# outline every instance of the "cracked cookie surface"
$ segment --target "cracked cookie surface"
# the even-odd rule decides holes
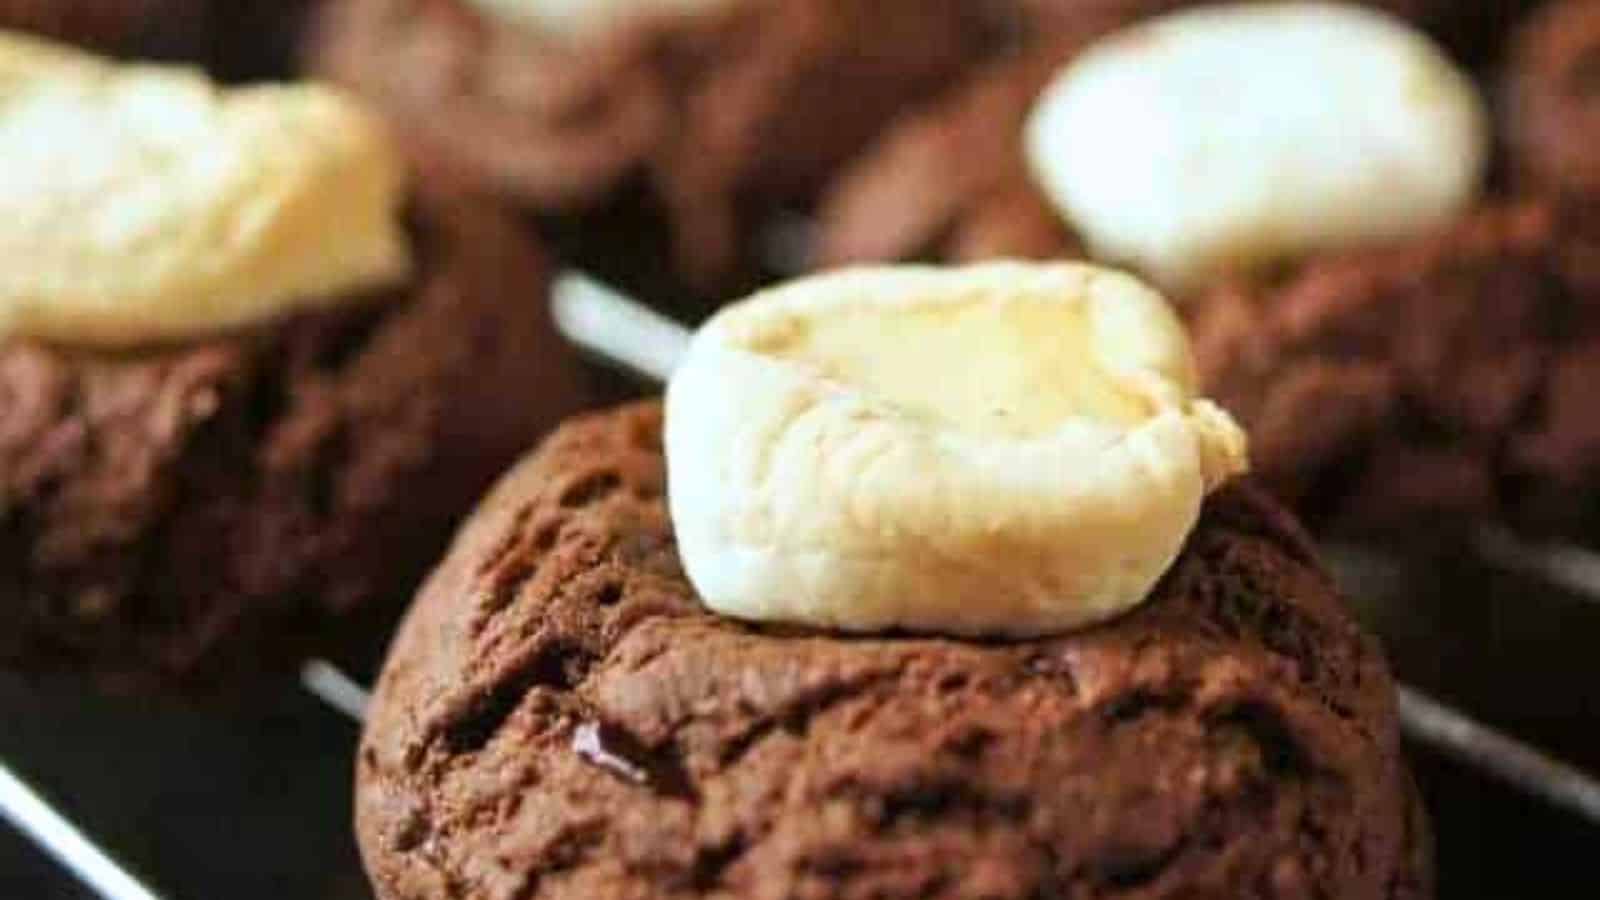
[[[1431,896],[1427,834],[1400,753],[1390,679],[1373,642],[1353,625],[1296,525],[1247,485],[1214,497],[1180,561],[1141,609],[1106,626],[1048,640],[990,643],[750,627],[712,615],[699,604],[681,570],[666,509],[659,408],[648,403],[572,422],[505,478],[463,530],[398,636],[374,703],[358,761],[357,831],[378,895],[386,900],[456,898],[810,898],[1267,897],[1418,898]]]

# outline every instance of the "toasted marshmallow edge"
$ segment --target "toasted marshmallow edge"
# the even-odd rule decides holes
[[[565,41],[594,39],[631,20],[671,16],[689,16],[713,13],[733,6],[742,0],[469,0],[482,12],[502,20],[527,27],[540,34]]]
[[[259,323],[304,310],[355,301],[404,278],[411,269],[409,243],[401,223],[408,181],[399,153],[380,123],[345,95],[314,84],[222,89],[191,69],[119,65],[36,39],[0,32],[0,336],[28,337],[71,345],[116,348],[186,339]]]
[[[790,283],[727,308],[698,332],[667,390],[665,435],[670,509],[685,570],[708,608],[732,617],[862,632],[890,629],[957,635],[1039,636],[1102,621],[1139,604],[1178,555],[1207,492],[1247,468],[1245,435],[1226,413],[1196,395],[1190,350],[1178,319],[1160,297],[1131,277],[1087,265],[997,263],[950,270],[910,267],[849,270]]]
[[[1168,287],[1187,288],[1225,271],[1255,268],[1300,255],[1424,232],[1455,217],[1477,197],[1489,152],[1488,116],[1472,82],[1427,36],[1385,13],[1348,5],[1300,2],[1203,7],[1160,17],[1110,35],[1072,59],[1042,93],[1024,129],[1025,156],[1038,187],[1099,257],[1132,265]]]

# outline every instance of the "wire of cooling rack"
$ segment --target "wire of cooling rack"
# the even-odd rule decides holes
[[[1475,536],[1473,547],[1479,557],[1494,566],[1541,580],[1561,588],[1590,603],[1600,603],[1600,555],[1583,547],[1557,541],[1536,543],[1527,541],[1501,527],[1490,526],[1480,530]]]
[[[301,683],[304,689],[333,709],[358,722],[364,720],[370,700],[370,692],[358,682],[336,666],[326,660],[312,659],[303,664],[300,675]]]
[[[1581,770],[1554,758],[1521,741],[1487,726],[1413,688],[1401,685],[1398,692],[1399,710],[1405,733],[1415,741],[1442,750],[1457,759],[1494,774],[1502,780],[1524,792],[1536,796],[1600,826],[1600,782]]]
[[[552,315],[557,328],[570,342],[585,352],[643,379],[659,384],[666,381],[690,343],[690,333],[681,323],[662,315],[611,287],[585,274],[568,269],[555,280],[551,294]]]
[[[0,816],[51,856],[65,869],[105,900],[160,900],[160,895],[147,886],[92,841],[76,826],[0,760]]]

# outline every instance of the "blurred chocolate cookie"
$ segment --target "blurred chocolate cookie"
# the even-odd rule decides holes
[[[582,392],[565,349],[549,324],[544,299],[551,269],[508,220],[469,202],[423,197],[410,217],[419,268],[406,285],[359,298],[347,309],[306,314],[228,335],[138,352],[91,352],[20,339],[0,343],[0,590],[0,663],[31,669],[84,672],[113,688],[159,687],[202,692],[298,661],[300,655],[337,645],[342,622],[383,620],[431,563],[463,509],[548,424],[580,404]]]
[[[0,29],[14,29],[76,44],[85,48],[129,58],[181,61],[203,65],[215,74],[231,79],[289,76],[296,45],[310,9],[322,0],[0,0]]]
[[[787,207],[805,208],[836,168],[871,140],[897,111],[933,95],[1003,44],[1013,19],[993,4],[966,0],[761,0],[676,4],[627,11],[599,1],[550,7],[500,0],[348,0],[330,5],[311,54],[319,70],[373,98],[412,140],[423,143],[477,183],[540,216],[611,212],[583,233],[595,263],[650,254],[649,242],[667,239],[670,275],[714,296],[760,269],[760,235],[769,216]]]
[[[1324,4],[1040,3],[1031,47],[1017,57],[991,66],[935,102],[907,114],[837,178],[823,200],[814,265],[917,259],[1045,258],[1085,254],[1137,268],[1177,289],[1187,289],[1217,273],[1334,246],[1417,232],[1452,217],[1476,189],[1487,152],[1487,124],[1472,84],[1425,34],[1391,17],[1353,6]],[[1372,5],[1427,21],[1422,4]],[[1341,157],[1322,128],[1341,129],[1337,144],[1351,149]],[[1321,118],[1304,115],[1311,102],[1325,107]]]
[[[1315,260],[1278,280],[1215,289],[1196,298],[1190,311],[1203,382],[1251,431],[1255,471],[1319,526],[1358,532],[1405,533],[1423,522],[1434,537],[1490,519],[1579,533],[1591,526],[1600,478],[1600,437],[1581,386],[1600,378],[1600,307],[1592,294],[1575,290],[1563,271],[1563,224],[1554,210],[1538,203],[1488,208],[1441,234],[1394,246]]]
[[[221,90],[190,69],[115,65],[59,45],[3,35],[0,51],[0,169],[13,179],[0,231],[0,609],[0,665],[81,672],[117,688],[150,685],[202,692],[334,645],[341,626],[393,612],[480,491],[548,425],[580,405],[584,392],[547,313],[550,264],[508,217],[431,179],[415,189],[380,124],[344,96],[307,84]]]
[[[1600,195],[1600,159],[1594,151],[1594,138],[1600,134],[1600,4],[1579,0],[1564,0],[1549,5],[1516,33],[1508,78],[1508,140],[1515,172],[1527,184],[1571,194]]]
[[[106,52],[133,55],[180,57],[202,53],[208,29],[208,6],[205,0],[0,0],[0,28],[21,30]]]
[[[1023,158],[1023,127],[1039,93],[1065,61],[1106,28],[1085,22],[1016,58],[996,63],[946,98],[900,118],[874,148],[844,170],[826,194],[819,211],[818,242],[812,262],[818,269],[857,263],[905,260],[966,261],[999,258],[1059,259],[1080,257],[1084,252],[1080,241],[1035,185]]]

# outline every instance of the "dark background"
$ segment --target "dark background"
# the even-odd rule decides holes
[[[195,898],[354,900],[367,897],[350,831],[349,768],[356,737],[355,726],[307,695],[289,688],[250,701],[250,713],[184,710],[144,701],[87,696],[70,685],[29,685],[0,678],[0,757],[168,900]],[[0,899],[79,900],[93,895],[77,887],[15,833],[0,825]]]

